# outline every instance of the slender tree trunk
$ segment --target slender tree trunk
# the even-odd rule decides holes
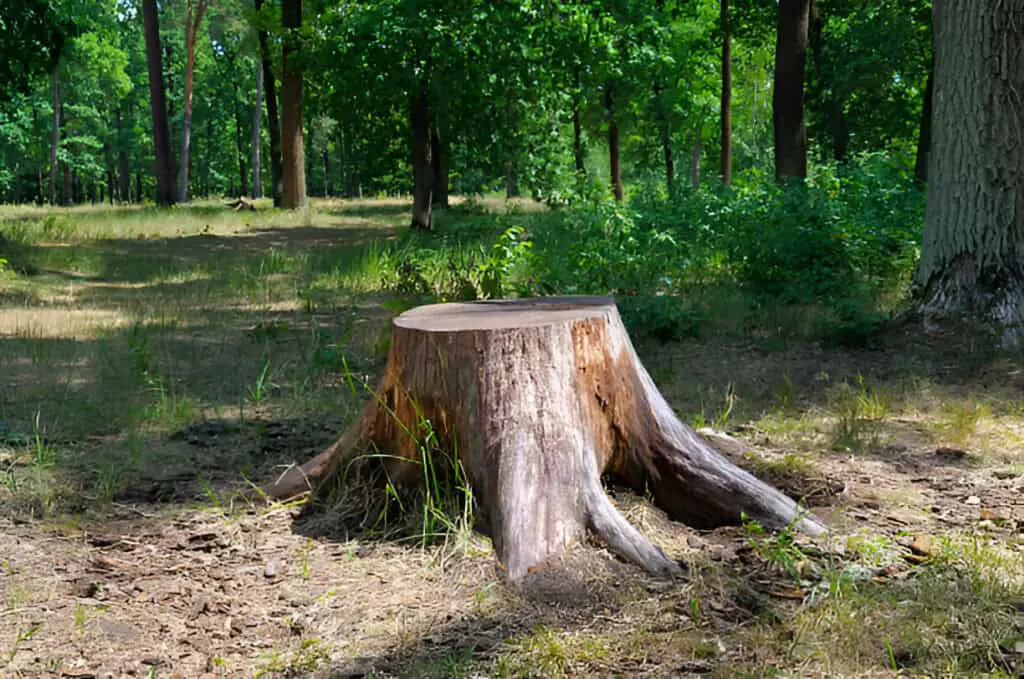
[[[700,175],[702,151],[702,138],[701,129],[699,126],[696,130],[694,145],[691,154],[691,183],[694,189],[700,188]]]
[[[142,181],[141,170],[136,169],[135,176],[135,203],[142,203]]]
[[[586,173],[584,153],[582,138],[582,125],[581,104],[580,99],[582,95],[581,88],[581,77],[579,64],[575,68],[575,89],[573,95],[573,107],[572,111],[573,127],[573,143],[575,166],[577,173],[582,176]]]
[[[186,203],[189,198],[189,185],[190,155],[193,87],[195,58],[195,45],[201,23],[207,7],[207,0],[186,0],[185,37],[186,63],[184,89],[184,112],[182,134],[182,141],[178,185],[179,192],[178,197],[179,202]]]
[[[262,105],[264,76],[262,62],[256,67],[256,95],[252,118],[252,140],[251,144],[252,168],[252,196],[255,199],[263,196],[261,176],[261,131]]]
[[[163,207],[174,203],[173,173],[171,165],[167,105],[165,92],[159,29],[159,21],[156,0],[143,0],[142,5],[146,43],[155,154],[155,173],[157,185],[156,202]]]
[[[1024,6],[1020,2],[984,3],[968,0],[947,0],[935,4],[933,31],[935,41],[932,139],[928,160],[928,194],[923,242],[916,283],[921,287],[921,310],[926,318],[967,317],[993,324],[1003,333],[1004,345],[1018,344],[1024,331],[1024,128],[1021,124],[1021,95],[1024,89]]]
[[[721,0],[721,27],[723,40],[722,49],[722,61],[721,66],[722,72],[720,114],[721,130],[721,145],[720,176],[724,186],[730,186],[732,178],[732,146],[731,109],[732,87],[731,28],[729,18],[729,9],[728,0]]]
[[[282,199],[281,127],[278,112],[278,104],[276,83],[274,75],[267,31],[261,29],[258,34],[264,86],[270,147],[270,161],[273,203],[275,207],[280,207]],[[255,8],[259,11],[263,4],[263,0],[254,0]]]
[[[116,108],[117,139],[118,137],[118,186],[119,200],[126,202],[130,202],[130,172],[128,152],[128,138],[125,133],[121,105]]]
[[[330,179],[330,173],[331,169],[330,164],[330,158],[329,149],[326,143],[322,153],[322,159],[324,172],[323,193],[324,197],[327,198],[331,196],[332,191],[332,187]]]
[[[204,196],[209,197],[211,190],[211,186],[210,175],[212,170],[214,141],[213,124],[212,117],[207,117],[206,133],[205,166],[203,171],[204,177],[203,181],[204,185]]]
[[[931,145],[932,109],[934,70],[934,64],[930,64],[923,99],[922,111],[920,120],[919,135],[915,165],[915,179],[923,185],[927,180],[929,151]]]
[[[789,178],[805,178],[807,173],[807,143],[804,116],[804,104],[803,89],[806,54],[808,46],[809,0],[779,0],[773,105],[773,119],[776,180],[783,181]]]
[[[61,163],[63,182],[63,193],[62,204],[66,206],[72,205],[74,201],[73,180],[72,172],[67,162],[63,161]]]
[[[449,158],[447,138],[441,135],[437,121],[431,125],[431,152],[433,179],[432,196],[432,205],[436,208],[447,208],[449,204]]]
[[[431,117],[430,113],[428,87],[426,82],[420,84],[419,91],[412,95],[410,103],[411,142],[414,187],[413,192],[412,229],[432,229],[432,213],[431,209],[433,181],[430,124]]]
[[[840,163],[847,162],[850,134],[845,114],[845,92],[834,82],[825,58],[824,23],[815,0],[811,0],[809,8],[809,32],[808,39],[818,80],[830,87],[823,87],[822,102],[826,118],[826,128],[831,139],[833,159]]]
[[[655,112],[660,133],[665,169],[665,173],[668,195],[672,196],[675,191],[675,168],[672,144],[672,130],[664,108],[662,97],[663,88],[660,83],[656,82],[653,87]]]
[[[622,202],[624,197],[621,171],[618,124],[615,111],[614,84],[609,81],[605,86],[605,102],[607,117],[610,170],[613,193],[616,201]]]
[[[302,14],[302,0],[282,0],[282,25],[288,33],[285,38],[282,53],[283,72],[281,97],[282,113],[282,207],[289,209],[301,208],[307,203],[306,189],[304,147],[302,123],[302,75],[295,63],[294,54],[298,49],[296,33],[301,26]]]
[[[506,124],[509,132],[505,142],[506,147],[505,151],[506,199],[518,197],[520,193],[518,185],[516,170],[516,157],[518,149],[518,142],[516,138],[516,119],[512,92],[510,90],[506,96]]]
[[[50,205],[56,205],[56,179],[58,163],[57,161],[60,136],[61,101],[59,79],[59,64],[55,64],[51,74],[52,86],[52,121],[50,141],[49,199]]]
[[[246,154],[244,147],[244,138],[241,112],[240,112],[237,81],[233,79],[233,85],[235,94],[234,107],[235,125],[236,151],[239,167],[240,189],[239,196],[243,196],[248,194],[247,171],[245,160]]]

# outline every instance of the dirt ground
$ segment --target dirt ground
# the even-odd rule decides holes
[[[113,488],[105,501],[85,494],[76,510],[44,511],[9,487],[0,510],[0,677],[484,677],[625,676],[629,677],[1024,676],[1024,363],[1021,358],[894,324],[868,348],[838,349],[800,341],[768,348],[755,337],[723,337],[637,347],[665,395],[686,419],[723,434],[708,434],[725,455],[805,502],[833,531],[814,542],[790,534],[764,535],[753,525],[700,532],[669,521],[644,499],[614,488],[608,490],[627,517],[683,566],[687,576],[675,582],[658,581],[613,557],[599,544],[580,545],[517,588],[504,583],[486,538],[465,531],[424,547],[418,540],[356,531],[325,511],[305,515],[297,505],[251,505],[242,495],[248,480],[261,481],[320,450],[339,434],[348,415],[331,412],[341,402],[350,413],[361,398],[350,395],[311,411],[254,402],[242,418],[201,406],[179,426],[142,436],[141,444],[109,430],[59,441],[76,460],[103,457],[115,445],[142,445],[148,463]],[[109,279],[107,293],[78,293],[101,309],[138,309],[140,293]],[[231,320],[238,336],[292,311],[268,302]],[[0,466],[28,478],[29,468],[10,436]],[[6,381],[30,395],[38,362],[8,362],[24,371]],[[327,243],[330,233],[306,229],[281,247]],[[243,351],[230,345],[205,351],[216,365]],[[316,398],[347,389],[337,378],[318,383]],[[308,327],[292,320],[279,331],[286,336],[308,333]],[[202,338],[214,311],[208,310],[190,338]],[[12,347],[30,341],[0,324]],[[361,366],[372,377],[381,364],[368,358]],[[229,238],[227,257],[246,256]],[[377,308],[368,315],[378,324],[388,313]]]

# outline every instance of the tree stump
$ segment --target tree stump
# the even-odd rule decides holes
[[[290,468],[266,492],[278,500],[318,488],[359,452],[371,445],[392,455],[389,474],[394,480],[418,473],[418,451],[410,433],[425,417],[440,441],[458,453],[499,559],[513,581],[593,530],[614,552],[656,574],[673,575],[679,566],[640,534],[614,507],[602,488],[601,475],[608,474],[640,492],[650,491],[654,502],[671,518],[701,529],[740,522],[742,515],[774,528],[790,525],[813,535],[825,529],[789,498],[732,464],[677,418],[638,359],[611,297],[559,297],[422,306],[395,317],[387,368],[377,394],[353,426],[337,442],[301,467]]]

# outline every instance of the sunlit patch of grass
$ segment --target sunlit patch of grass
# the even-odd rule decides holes
[[[542,625],[534,628],[530,633],[509,642],[495,663],[492,676],[511,678],[546,676],[552,678],[564,676],[575,666],[585,667],[606,657],[610,651],[607,641],[599,637],[566,633]]]
[[[961,446],[967,445],[973,438],[977,432],[980,424],[986,419],[991,417],[992,412],[988,405],[972,401],[953,401],[945,404],[942,409],[940,418],[935,425],[935,430],[938,436],[945,442]]]
[[[836,386],[830,394],[829,410],[834,419],[833,438],[833,449],[858,451],[878,444],[880,436],[880,426],[890,412],[890,401],[888,395],[876,387],[868,387],[862,375],[858,374],[856,387],[845,383]]]
[[[836,581],[814,603],[802,605],[781,627],[758,626],[749,642],[768,648],[774,646],[787,667],[803,666],[808,674],[846,675],[892,671],[918,676],[1010,676],[1016,659],[1013,653],[1014,642],[1023,638],[1016,608],[1024,598],[1024,558],[1010,546],[975,536],[955,535],[940,539],[940,553],[908,577],[874,578],[851,577],[849,570],[826,575]],[[851,545],[862,558],[875,566],[890,562],[891,544],[862,538]]]

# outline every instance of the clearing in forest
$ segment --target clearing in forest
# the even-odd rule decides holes
[[[628,489],[607,488],[616,508],[683,569],[683,577],[667,583],[612,555],[600,541],[578,546],[518,588],[505,584],[489,540],[471,530],[473,505],[457,482],[397,513],[394,498],[353,498],[306,513],[293,504],[254,505],[245,492],[324,449],[355,419],[384,369],[393,315],[439,296],[420,283],[449,276],[452,295],[473,295],[473,281],[452,265],[485,254],[504,226],[488,211],[457,207],[435,216],[436,234],[405,234],[407,204],[387,201],[323,201],[303,215],[198,205],[170,210],[2,208],[11,270],[0,279],[0,676],[16,676],[454,676],[1016,676],[1024,659],[1024,371],[1020,353],[1003,353],[955,335],[925,336],[912,326],[890,325],[864,349],[835,348],[809,340],[766,341],[760,332],[718,332],[668,344],[635,339],[638,356],[676,414],[700,429],[733,462],[806,503],[833,532],[822,540],[765,531],[756,523],[702,532],[671,521]]]

